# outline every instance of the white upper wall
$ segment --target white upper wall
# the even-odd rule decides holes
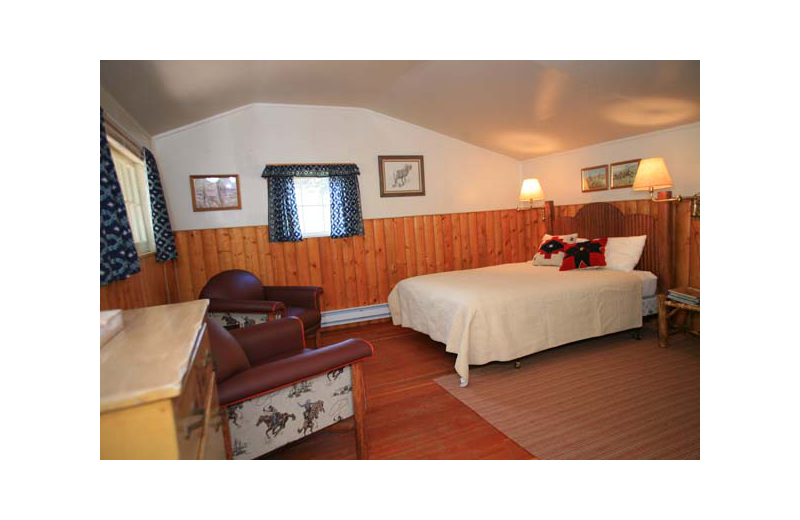
[[[628,200],[649,197],[648,192],[626,188],[582,193],[580,187],[580,172],[582,168],[640,158],[663,157],[673,180],[672,195],[690,196],[700,191],[700,122],[585,147],[557,154],[535,158],[522,162],[522,178],[536,177],[540,180],[547,199],[553,200],[556,205],[618,200]]]
[[[152,138],[173,229],[178,230],[263,225],[267,224],[267,180],[260,177],[265,164],[345,162],[358,164],[363,217],[367,219],[512,208],[516,206],[520,183],[520,163],[516,160],[403,121],[364,109],[310,106],[256,104],[247,106],[159,135]],[[381,198],[379,194],[378,155],[424,155],[426,196]],[[194,174],[240,174],[242,210],[193,212],[188,177]]]

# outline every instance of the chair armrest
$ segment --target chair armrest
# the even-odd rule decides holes
[[[208,308],[208,312],[224,312],[247,313],[263,313],[267,314],[272,313],[285,312],[285,306],[283,302],[279,301],[257,300],[235,300],[211,299]]]
[[[302,321],[296,317],[288,317],[282,319],[263,323],[230,331],[234,338],[239,342],[252,366],[260,365],[274,359],[301,353],[305,347],[304,331]]]
[[[320,310],[319,299],[323,292],[322,287],[314,286],[264,286],[263,289],[265,299],[283,302],[288,306],[307,308]]]
[[[221,405],[227,405],[252,398],[339,368],[364,360],[373,355],[373,348],[369,342],[359,339],[350,339],[340,343],[314,350],[306,349],[299,354],[254,367],[239,373],[218,385],[219,398]]]

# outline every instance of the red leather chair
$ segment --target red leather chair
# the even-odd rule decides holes
[[[316,286],[262,286],[260,280],[250,272],[242,270],[226,270],[212,277],[201,290],[199,297],[209,299],[209,316],[220,322],[227,328],[240,328],[267,321],[272,317],[283,317],[292,316],[297,317],[303,322],[305,337],[315,336],[315,348],[321,347],[321,311],[320,298],[324,289]]]
[[[211,352],[214,363],[220,405],[227,409],[228,425],[227,445],[229,458],[244,459],[255,458],[351,416],[355,418],[356,445],[358,458],[369,458],[365,430],[366,397],[361,362],[373,355],[373,348],[369,342],[359,339],[349,339],[337,344],[313,350],[306,349],[302,321],[295,316],[229,331],[212,319],[206,319]]]

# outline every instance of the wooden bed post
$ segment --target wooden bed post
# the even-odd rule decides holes
[[[555,234],[554,231],[554,201],[545,201],[545,219],[546,233],[551,235]]]
[[[658,208],[657,234],[658,248],[658,271],[660,288],[663,293],[674,286],[673,237],[674,206],[672,202],[661,202],[657,204]],[[672,194],[671,191],[663,191],[658,193],[657,198],[662,199],[671,198]]]

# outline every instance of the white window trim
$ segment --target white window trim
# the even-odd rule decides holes
[[[142,211],[142,215],[144,222],[145,241],[135,242],[135,247],[140,257],[155,253],[155,243],[152,222],[152,215],[148,181],[147,178],[146,167],[142,159],[134,154],[111,136],[107,136],[112,151],[135,164],[137,180],[133,189],[137,190]],[[117,173],[121,187],[124,180],[119,179],[119,173]],[[128,214],[129,222],[133,219]]]

